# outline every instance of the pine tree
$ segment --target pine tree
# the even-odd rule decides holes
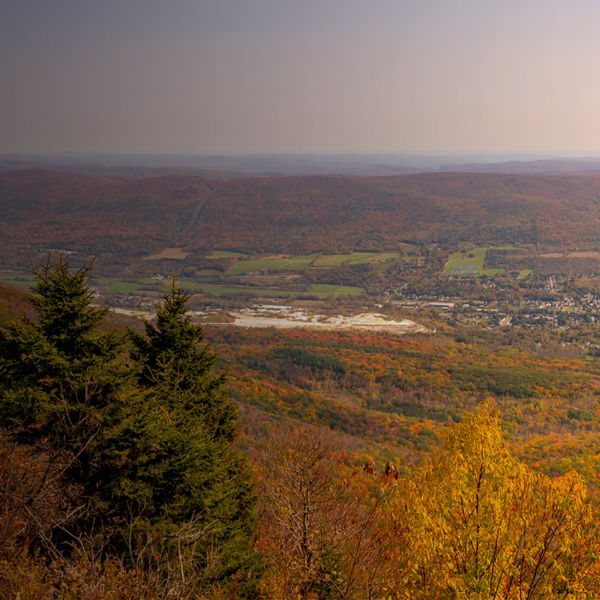
[[[107,414],[123,397],[128,372],[119,355],[123,350],[122,341],[114,334],[103,330],[100,326],[106,313],[92,306],[92,294],[87,286],[87,277],[92,265],[85,265],[75,273],[71,272],[68,258],[60,254],[55,265],[50,261],[34,272],[35,282],[32,287],[34,294],[32,301],[37,313],[36,321],[24,318],[20,321],[9,323],[0,333],[0,383],[2,391],[0,410],[2,422],[21,442],[32,443],[43,437],[54,448],[65,447],[76,454],[107,424]]]
[[[146,337],[132,333],[134,345],[133,357],[139,365],[139,382],[142,387],[151,388],[160,393],[165,408],[185,408],[186,413],[200,415],[212,439],[230,442],[234,439],[237,412],[227,395],[224,375],[212,377],[211,373],[216,357],[206,345],[202,346],[204,335],[202,328],[191,324],[186,306],[189,296],[175,286],[174,281],[163,296],[163,302],[156,313],[156,325],[146,323]]]
[[[237,413],[226,392],[224,376],[212,376],[215,356],[203,342],[203,329],[192,324],[186,314],[187,295],[172,285],[165,293],[155,324],[146,323],[146,336],[132,333],[134,362],[138,386],[134,388],[122,341],[102,327],[105,312],[94,309],[87,279],[91,264],[72,273],[67,257],[60,255],[55,265],[50,260],[35,273],[34,298],[37,319],[25,319],[0,327],[0,427],[14,441],[40,455],[48,466],[34,492],[39,496],[60,490],[62,507],[52,523],[40,524],[40,535],[50,551],[68,552],[74,539],[95,539],[100,531],[105,549],[162,573],[166,582],[178,576],[187,589],[207,590],[214,584],[236,585],[236,594],[252,598],[258,561],[252,549],[255,529],[254,494],[250,469],[243,455],[234,449]],[[161,547],[148,564],[150,546],[144,541],[152,540],[152,548]],[[143,556],[135,556],[136,544],[141,538]],[[25,502],[34,507],[36,497]]]
[[[92,306],[93,296],[87,285],[91,262],[73,273],[67,256],[61,253],[54,264],[49,256],[46,263],[35,272],[32,303],[37,313],[36,320],[24,318],[0,328],[0,426],[10,439],[43,456],[46,466],[34,495],[55,494],[57,480],[65,481],[60,494],[67,494],[65,512],[71,516],[68,525],[71,531],[65,532],[65,522],[60,522],[61,536],[66,539],[82,531],[102,514],[104,518],[109,510],[105,502],[114,474],[111,464],[107,460],[115,425],[122,421],[130,394],[129,371],[123,360],[124,344],[116,335],[101,328],[106,313]],[[35,503],[36,497],[32,496],[26,502]],[[47,488],[52,482],[53,492]]]
[[[133,357],[137,365],[139,387],[144,391],[144,398],[137,417],[127,424],[123,436],[137,449],[135,462],[129,465],[129,475],[122,479],[117,494],[123,506],[138,505],[140,513],[138,523],[164,540],[173,540],[181,551],[181,532],[185,530],[185,538],[194,540],[190,562],[197,573],[202,573],[201,587],[238,578],[243,582],[246,593],[250,593],[257,562],[252,550],[255,526],[253,510],[255,500],[250,470],[245,459],[233,446],[237,412],[227,395],[224,376],[212,376],[215,356],[205,344],[203,329],[191,323],[185,306],[189,297],[172,283],[165,292],[154,323],[145,323],[146,336],[132,332]]]

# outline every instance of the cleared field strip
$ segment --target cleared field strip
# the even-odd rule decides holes
[[[235,263],[227,272],[228,275],[233,275],[259,271],[297,270],[304,270],[311,265],[319,254],[311,254],[285,258],[271,258],[259,259],[241,260]]]
[[[484,268],[485,255],[488,248],[475,248],[466,253],[460,252],[454,253],[450,256],[445,268],[447,273],[454,276],[461,275],[482,275]]]
[[[113,293],[120,294],[129,294],[138,292],[143,286],[143,284],[137,282],[133,282],[114,279],[108,278],[101,278],[97,280],[97,284],[101,286],[109,288]]]
[[[322,255],[313,263],[313,266],[318,267],[338,267],[344,264],[357,264],[369,262],[375,257],[377,256],[377,253],[354,252],[352,253],[344,254]]]
[[[363,288],[352,286],[342,286],[323,284],[313,284],[306,290],[286,290],[236,286],[229,286],[217,284],[194,282],[182,280],[178,282],[179,286],[189,291],[197,291],[216,296],[229,295],[242,295],[276,297],[292,297],[313,296],[319,298],[326,298],[332,296],[357,296],[364,292]]]
[[[231,295],[238,295],[276,297],[298,297],[309,296],[321,299],[333,296],[357,296],[364,293],[364,289],[360,287],[329,284],[313,284],[304,290],[291,290],[232,285],[183,279],[177,279],[177,286],[191,292],[200,292],[214,296]],[[91,283],[106,289],[113,294],[134,294],[142,290],[151,291],[158,291],[164,288],[168,283],[167,279],[160,280],[145,278],[135,281],[126,281],[113,278],[98,278]],[[15,275],[11,278],[10,276],[1,277],[0,281],[11,283],[19,282],[23,285],[33,281],[32,276],[27,279],[20,275]]]
[[[553,252],[540,254],[539,256],[543,258],[564,258],[568,259],[577,258],[583,258],[600,259],[600,252],[596,251],[572,251],[574,252],[563,253]]]
[[[317,267],[338,267],[347,264],[362,264],[380,262],[391,260],[396,260],[401,258],[401,254],[397,252],[375,253],[377,252],[351,252],[353,253],[341,254],[321,255],[313,262],[312,266]]]
[[[1,282],[19,287],[27,287],[32,285],[35,281],[34,275],[30,272],[23,272],[17,273],[12,272],[8,273],[0,273],[0,280]]]
[[[181,248],[166,248],[159,253],[145,257],[145,260],[158,260],[165,259],[178,260],[182,260],[186,258],[190,253],[186,251]]]
[[[215,250],[210,254],[205,257],[206,259],[213,260],[236,258],[240,259],[247,255],[242,253],[230,251],[219,250]]]
[[[98,278],[90,281],[91,284],[108,288],[112,293],[123,294],[134,293],[143,288],[149,287],[139,282],[124,281],[114,278]],[[0,281],[9,284],[17,286],[31,286],[35,281],[35,276],[31,273],[9,273],[7,274],[0,274]],[[155,281],[154,288],[160,283]]]
[[[239,260],[227,271],[227,275],[235,275],[252,272],[263,271],[303,270],[309,267],[332,268],[339,267],[346,264],[362,264],[382,262],[389,260],[397,260],[402,258],[402,254],[398,252],[353,252],[344,254],[314,254],[289,257],[268,257],[257,259]],[[214,253],[205,258],[217,258]]]
[[[484,269],[486,254],[488,250],[513,251],[522,250],[512,246],[498,246],[496,247],[480,247],[474,248],[466,252],[459,251],[451,254],[445,268],[447,274],[453,276],[471,275],[482,276],[480,275],[492,276],[506,272],[505,268]]]

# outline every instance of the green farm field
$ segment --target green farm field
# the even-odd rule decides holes
[[[33,284],[35,279],[33,274],[30,272],[2,272],[0,275],[0,281],[7,284],[15,286],[20,288],[24,287],[28,287]]]
[[[363,287],[329,284],[311,284],[304,290],[292,290],[229,285],[207,281],[199,281],[191,279],[181,278],[177,282],[182,288],[191,292],[200,292],[214,296],[233,295],[288,297],[296,297],[309,296],[324,299],[328,297],[357,296],[364,293]],[[167,285],[168,280],[145,278],[130,280],[106,277],[92,278],[91,285],[99,287],[102,294],[117,294],[121,295],[130,294],[135,294],[141,291],[160,291]],[[19,287],[26,288],[35,282],[32,273],[22,272],[5,272],[0,274],[0,282]]]
[[[100,286],[115,294],[123,294],[134,293],[143,288],[147,288],[146,283],[150,283],[151,280],[143,281],[126,281],[115,278],[100,278],[91,280],[91,284]],[[35,276],[30,272],[10,272],[8,273],[0,273],[0,281],[12,285],[19,287],[30,287],[35,281]],[[159,282],[153,282],[155,288]]]
[[[237,258],[241,259],[245,256],[243,253],[231,251],[218,250],[214,250],[208,255],[204,258],[211,260],[228,259],[233,258]]]
[[[361,287],[323,284],[313,284],[306,291],[235,286],[230,286],[218,284],[197,282],[182,280],[178,284],[185,290],[202,292],[213,296],[232,295],[267,296],[280,297],[312,296],[322,299],[333,296],[357,296],[365,292]]]
[[[129,294],[138,292],[143,286],[143,284],[138,282],[125,281],[111,278],[101,278],[97,280],[98,285],[108,288],[112,292],[116,294]]]
[[[304,270],[311,265],[319,254],[310,254],[308,255],[303,255],[286,258],[271,258],[259,259],[241,260],[235,263],[227,272],[228,275],[234,275],[257,271]]]
[[[487,251],[491,249],[496,250],[518,250],[520,249],[512,246],[495,246],[490,248],[484,247],[476,247],[464,252],[462,251],[455,252],[451,254],[445,268],[446,274],[454,276],[471,275],[482,276],[480,275],[492,276],[505,273],[505,268],[485,269],[485,260]]]
[[[352,252],[343,254],[313,254],[279,258],[270,258],[239,260],[227,271],[227,275],[235,275],[258,271],[304,270],[310,267],[333,268],[348,265],[374,263],[401,259],[403,255],[399,252]],[[214,253],[206,258],[215,258]]]
[[[321,255],[313,262],[312,266],[317,267],[339,267],[345,264],[363,264],[391,260],[396,260],[401,258],[401,254],[397,252],[376,253],[372,252],[351,252],[353,253],[341,254]]]

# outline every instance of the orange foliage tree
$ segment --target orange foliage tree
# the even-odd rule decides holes
[[[327,441],[323,435],[303,427],[299,430],[286,430],[268,445],[260,490],[260,513],[259,544],[267,560],[266,574],[263,581],[264,598],[302,600],[379,598],[384,596],[383,582],[381,578],[384,552],[383,533],[379,526],[383,499],[381,488],[375,478],[361,469],[349,469],[344,455]]]

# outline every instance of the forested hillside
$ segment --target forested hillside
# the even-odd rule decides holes
[[[572,243],[595,248],[598,239],[600,179],[598,175],[552,176],[445,173],[430,173],[389,177],[353,177],[307,176],[221,180],[184,176],[169,176],[132,180],[37,171],[0,172],[1,247],[5,262],[18,257],[21,262],[40,249],[58,248],[87,253],[117,253],[123,256],[140,257],[171,245],[203,253],[216,248],[258,253],[346,252],[356,250],[396,250],[401,241],[422,244],[434,242],[450,247],[460,242],[536,244],[542,247],[568,247]]]
[[[150,180],[140,179],[132,181],[45,171],[17,171],[0,174],[0,200],[3,216],[0,226],[2,238],[2,254],[6,257],[20,257],[25,259],[35,250],[54,248],[97,254],[112,253],[133,256],[169,243],[172,238],[185,228],[198,204],[211,193],[211,188],[199,177],[157,177]]]
[[[392,335],[336,332],[247,330],[226,328],[208,328],[208,336],[218,351],[220,364],[229,371],[229,384],[232,396],[244,406],[253,407],[244,411],[250,429],[264,417],[290,418],[329,428],[349,447],[381,457],[397,454],[417,459],[436,445],[440,431],[449,423],[457,422],[489,397],[495,398],[516,453],[547,473],[560,474],[574,467],[595,487],[600,452],[599,433],[600,366],[598,360],[572,348],[568,350],[550,336],[519,343],[513,335],[501,334],[473,336],[469,341],[451,334],[400,338]]]

